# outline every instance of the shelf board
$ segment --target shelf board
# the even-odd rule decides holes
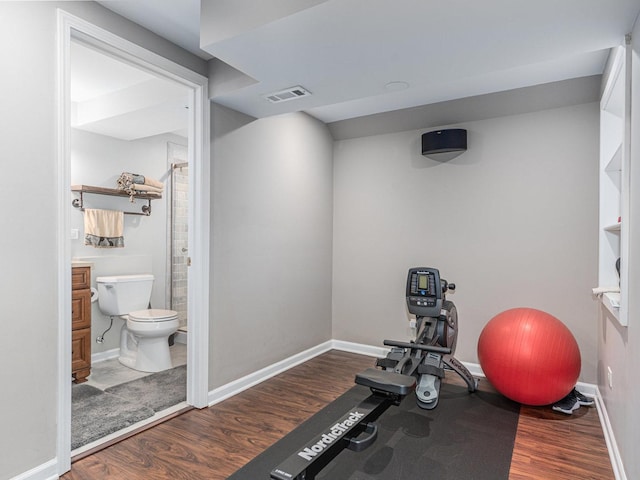
[[[614,224],[603,227],[603,230],[609,232],[620,232],[621,230],[621,223],[618,223]]]
[[[71,185],[71,191],[75,192],[104,195],[124,197],[131,197],[128,193],[122,190],[110,188],[93,186],[83,185]],[[161,199],[162,195],[149,194],[145,193],[137,193],[133,196],[136,198],[153,200],[154,199]]]
[[[622,143],[620,143],[617,148],[615,152],[605,167],[604,170],[608,172],[620,172],[622,169]]]
[[[613,315],[615,319],[619,321],[619,316],[620,304],[621,296],[619,292],[608,292],[601,295],[601,300],[606,309]]]

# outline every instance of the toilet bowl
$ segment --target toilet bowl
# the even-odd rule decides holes
[[[146,372],[158,372],[172,368],[172,364],[168,341],[168,337],[177,331],[179,324],[177,312],[170,310],[152,309],[131,312],[126,316],[126,321],[121,330],[121,342],[119,360],[121,364],[133,369]]]
[[[150,274],[126,275],[97,277],[96,282],[98,289],[98,302],[100,310],[106,315],[122,317],[125,321],[121,331],[119,360],[121,364],[133,369],[146,372],[157,372],[172,368],[168,339],[180,327],[176,311],[149,308],[145,309],[150,300],[154,276]]]

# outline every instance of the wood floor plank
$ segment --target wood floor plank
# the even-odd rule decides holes
[[[582,407],[570,415],[555,412],[547,407],[526,407],[522,406],[510,472],[510,480],[565,479],[601,479],[606,480],[615,478],[597,412],[596,407]]]
[[[214,406],[200,410],[192,410],[73,463],[71,471],[60,478],[64,480],[124,479],[128,480],[157,479],[213,480],[224,479],[353,386],[355,373],[373,365],[374,360],[370,357],[332,350]],[[549,408],[522,407],[510,472],[509,480],[536,480],[573,479],[614,480],[613,473],[596,409],[583,406],[571,416],[554,412]],[[465,385],[458,377],[447,372],[446,382]],[[480,381],[479,389],[495,391],[486,381]]]

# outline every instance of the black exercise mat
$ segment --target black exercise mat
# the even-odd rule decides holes
[[[408,395],[399,407],[390,407],[378,420],[378,437],[375,443],[365,451],[357,453],[345,450],[317,476],[317,480],[366,480],[370,479],[391,480],[433,479],[442,480],[496,480],[508,478],[519,413],[519,405],[499,395],[486,392],[468,393],[465,387],[443,384],[438,405],[435,410],[423,410],[416,405],[415,394]],[[370,390],[361,386],[355,386],[231,476],[229,480],[267,480],[272,470],[307,442],[325,431],[327,427],[368,395]]]

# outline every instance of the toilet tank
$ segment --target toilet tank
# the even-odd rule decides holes
[[[101,311],[104,315],[115,316],[124,315],[137,310],[147,309],[149,304],[154,278],[153,274],[138,274],[136,275],[102,276],[96,278],[96,282],[98,291],[98,304]]]

